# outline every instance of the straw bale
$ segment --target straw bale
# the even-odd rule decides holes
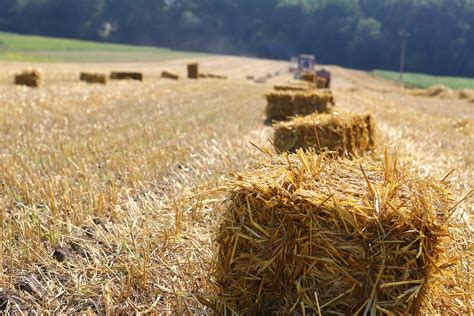
[[[163,78],[175,80],[179,80],[179,76],[178,74],[167,71],[163,71],[161,74],[162,79]]]
[[[199,77],[199,64],[197,63],[191,63],[187,65],[188,77],[190,79],[198,79]]]
[[[268,120],[275,120],[280,121],[287,120],[292,117],[312,114],[313,112],[324,113],[331,112],[334,104],[334,100],[332,92],[329,90],[315,90],[313,91],[273,91],[266,95],[268,103],[266,109],[266,113]]]
[[[317,88],[324,89],[322,88],[327,88],[327,84],[328,80],[325,78],[321,77],[317,77],[316,80],[316,84]]]
[[[259,77],[253,82],[258,83],[262,83],[260,84],[266,83],[267,79],[266,77]]]
[[[38,69],[35,69],[31,70],[27,70],[22,72],[22,73],[15,75],[15,85],[22,85],[30,87],[39,87],[41,84],[41,77],[42,79],[41,71]]]
[[[83,81],[90,83],[94,83],[105,84],[107,83],[107,78],[106,74],[94,73],[86,73],[82,72],[81,74],[80,72],[80,80]]]
[[[474,90],[472,89],[462,89],[458,91],[458,97],[461,99],[474,100]]]
[[[274,90],[279,91],[300,91],[313,90],[317,88],[315,84],[306,81],[296,80],[297,81],[292,81],[286,84],[282,85],[276,85],[274,86]]]
[[[132,80],[143,81],[143,74],[138,72],[112,72],[110,76],[110,79],[115,80]]]
[[[325,148],[340,155],[361,155],[375,147],[375,132],[374,123],[371,115],[360,115],[349,113],[336,113],[332,114],[317,114],[301,117],[296,117],[287,122],[281,122],[274,125],[275,130],[274,141],[275,146],[282,152],[289,151],[293,152],[300,148],[308,149],[314,147],[319,150]]]
[[[446,183],[418,177],[397,168],[396,160],[386,156],[385,165],[363,160],[332,158],[324,153],[318,155],[312,150],[306,152],[300,150],[295,154],[268,157],[247,172],[239,174],[226,186],[228,196],[222,206],[223,216],[216,239],[218,257],[215,273],[220,290],[216,306],[219,313],[232,312],[236,314],[269,315],[276,313],[284,315],[376,315],[380,314],[401,315],[418,314],[422,307],[434,300],[437,288],[431,280],[448,271],[445,265],[446,255],[443,248],[449,234],[447,220],[453,201]]]
[[[226,80],[227,78],[227,76],[220,75],[209,73],[200,73],[199,76],[199,78],[203,78],[204,79],[208,78],[213,79],[219,79]]]
[[[313,72],[303,72],[300,76],[300,80],[311,82],[316,82],[316,74]]]

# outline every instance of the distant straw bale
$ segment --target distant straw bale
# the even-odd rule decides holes
[[[469,101],[474,103],[474,89],[466,89],[454,90],[447,87],[443,85],[435,85],[425,89],[414,89],[410,92],[415,95],[420,96],[436,97],[444,99],[457,99]]]
[[[22,85],[30,87],[38,87],[40,86],[42,82],[42,78],[41,71],[40,69],[35,69],[31,70],[27,70],[22,72],[22,73],[15,75],[15,85]]]
[[[301,117],[296,117],[289,121],[275,124],[274,145],[282,152],[289,151],[293,152],[300,148],[306,149],[315,147],[318,151],[325,148],[340,155],[361,155],[375,148],[375,129],[373,120],[371,115],[360,115],[349,113],[335,113],[333,114],[318,114]]]
[[[107,76],[106,74],[94,73],[86,73],[82,72],[81,74],[80,72],[80,81],[84,81],[89,83],[93,83],[106,84],[107,82]]]
[[[199,79],[199,64],[197,63],[191,63],[187,65],[188,77],[190,79]]]
[[[454,95],[453,90],[443,85],[435,85],[430,87],[425,91],[425,95],[432,97],[450,97]]]
[[[266,95],[268,103],[266,109],[267,120],[271,120],[282,121],[290,119],[291,117],[298,116],[308,115],[316,112],[321,113],[326,113],[331,112],[334,104],[334,100],[332,92],[329,90],[316,90],[312,91],[274,91]]]
[[[304,91],[308,90],[308,87],[299,86],[289,85],[275,85],[273,88],[274,90],[279,91]]]
[[[474,90],[472,89],[462,89],[458,91],[458,96],[460,99],[474,101]]]
[[[313,72],[303,72],[300,76],[300,80],[311,82],[316,82],[316,74]]]
[[[115,80],[132,80],[143,81],[143,74],[138,72],[112,72],[110,76],[110,79]]]
[[[227,78],[227,76],[220,75],[209,73],[200,73],[199,76],[199,78],[206,79],[206,78],[213,79],[217,79],[226,80]]]
[[[316,89],[316,84],[305,81],[298,80],[294,80],[286,84],[280,85],[276,85],[272,88],[277,91],[303,91],[312,90]]]
[[[321,77],[317,77],[316,80],[316,84],[317,88],[321,89],[326,88],[327,88],[328,84],[328,79]]]
[[[237,175],[227,186],[227,198],[223,205],[223,217],[216,240],[218,244],[218,260],[216,268],[216,279],[220,288],[216,308],[219,313],[255,315],[418,315],[424,306],[451,298],[441,294],[439,284],[433,281],[437,277],[453,278],[447,267],[458,261],[448,262],[445,248],[449,234],[447,220],[454,200],[445,183],[419,177],[397,168],[396,160],[386,156],[385,166],[366,160],[331,159],[328,155],[299,150],[297,154],[270,157],[261,161],[254,169]]]
[[[179,75],[175,73],[167,71],[162,71],[161,76],[163,78],[175,80],[179,80]]]

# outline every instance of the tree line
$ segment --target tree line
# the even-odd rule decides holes
[[[314,53],[320,63],[331,63],[361,69],[398,69],[400,54],[401,34],[407,34],[406,69],[410,71],[449,75],[474,76],[474,0],[213,0],[0,0],[0,30],[13,32],[146,45],[164,46],[179,49],[283,59],[302,53]]]

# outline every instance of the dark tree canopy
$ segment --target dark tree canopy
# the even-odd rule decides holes
[[[285,59],[300,53],[314,53],[321,63],[333,63],[356,68],[367,69],[379,68],[397,69],[400,51],[400,32],[408,32],[406,69],[411,71],[450,75],[474,76],[474,0],[214,0],[0,0],[0,30],[23,33],[137,44],[164,46],[181,49]]]

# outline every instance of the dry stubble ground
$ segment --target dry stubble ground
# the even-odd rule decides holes
[[[264,146],[271,135],[271,128],[264,125],[264,94],[273,84],[287,81],[291,77],[286,73],[260,85],[245,81],[247,75],[262,76],[276,71],[285,72],[287,63],[228,57],[201,59],[202,71],[228,75],[230,80],[171,81],[159,79],[161,70],[172,70],[184,75],[186,60],[171,61],[149,64],[41,64],[46,84],[38,90],[11,86],[11,76],[28,65],[17,63],[2,63],[0,77],[0,204],[2,220],[1,239],[0,309],[63,312],[110,312],[155,311],[178,314],[211,312],[204,303],[214,292],[211,271],[213,252],[212,238],[219,219],[216,209],[221,195],[217,190],[229,173],[244,169],[260,153],[249,144],[249,140]],[[333,72],[337,105],[340,109],[373,113],[379,124],[381,139],[405,166],[431,176],[442,177],[454,169],[451,176],[458,199],[474,186],[473,167],[474,107],[471,103],[413,96],[404,89],[362,73],[329,66]],[[109,71],[114,69],[144,71],[145,82],[112,82],[104,87],[77,82],[79,70]],[[472,200],[464,203],[464,221],[472,214]],[[464,277],[469,282],[470,272]]]

